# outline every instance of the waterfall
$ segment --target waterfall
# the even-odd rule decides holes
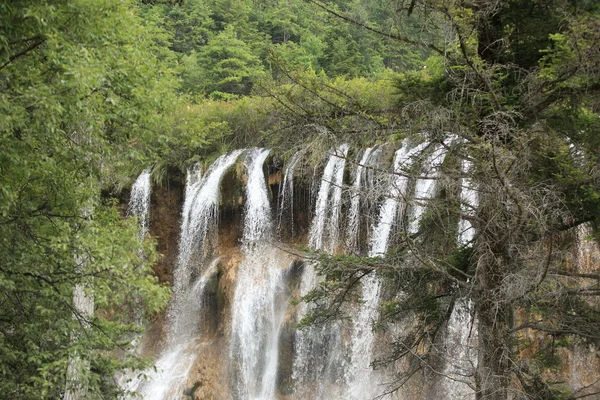
[[[387,251],[390,236],[392,228],[397,220],[398,208],[401,200],[405,203],[408,192],[409,175],[413,160],[417,156],[425,149],[426,143],[421,144],[409,150],[406,140],[400,149],[396,151],[394,161],[394,175],[389,187],[385,201],[381,207],[377,224],[373,229],[371,238],[369,256],[371,257],[384,256]]]
[[[191,262],[199,252],[201,257],[206,249],[206,237],[210,227],[216,224],[218,213],[220,183],[224,175],[235,162],[243,150],[237,150],[220,157],[210,166],[203,179],[198,179],[196,175],[191,178],[191,183],[187,185],[186,196],[183,207],[178,260],[174,273],[174,289],[175,293],[185,290],[190,285],[191,274],[194,267]]]
[[[233,390],[238,399],[273,399],[275,395],[279,332],[287,306],[284,295],[283,267],[290,263],[287,259],[283,266],[281,253],[268,243],[271,238],[272,222],[268,191],[264,178],[263,165],[270,150],[254,149],[247,155],[246,164],[248,179],[246,190],[243,247],[244,259],[239,267],[232,309],[230,360],[234,374]]]
[[[138,177],[132,186],[131,191],[130,200],[127,212],[127,216],[137,216],[140,226],[140,236],[143,237],[147,233],[149,226],[149,211],[151,188],[151,182],[150,178],[151,168],[146,168]]]
[[[349,250],[356,253],[359,251],[359,246],[361,229],[361,199],[363,196],[364,185],[369,186],[369,182],[365,182],[367,177],[367,173],[371,167],[376,165],[381,154],[381,149],[376,149],[372,147],[365,150],[357,166],[351,193],[351,202],[348,214],[348,219],[346,241],[346,245]],[[370,184],[372,188],[372,178]]]
[[[371,326],[379,317],[379,302],[382,286],[381,279],[372,273],[362,279],[362,297],[363,303],[353,321],[351,363],[348,370],[349,389],[347,394],[354,399],[365,399],[377,396],[381,377],[369,366],[372,360],[375,336]],[[378,221],[372,232],[369,254],[370,257],[384,257],[389,244],[390,234],[395,223],[398,219],[398,210],[401,200],[407,196],[409,180],[407,172],[410,168],[414,156],[419,154],[424,148],[425,144],[419,145],[409,150],[406,140],[400,149],[395,152],[393,171],[394,175],[388,189],[386,199],[380,209]]]
[[[338,323],[331,326],[311,327],[297,332],[292,376],[297,388],[310,392],[307,386],[314,384],[312,397],[319,398],[325,396],[324,391],[328,389],[327,385],[340,380],[343,354],[341,339],[341,328]],[[346,143],[335,148],[329,157],[322,176],[315,206],[315,214],[310,228],[308,242],[311,249],[333,253],[338,242],[342,197],[342,187],[347,153],[350,148]],[[317,275],[313,264],[307,263],[305,267],[300,286],[300,295],[304,296],[317,285]],[[303,302],[299,308],[299,315],[306,313],[310,308]],[[333,396],[329,391],[328,396]]]
[[[315,215],[309,233],[309,247],[314,250],[322,250],[328,253],[333,253],[338,242],[339,234],[339,221],[341,212],[342,196],[342,186],[347,154],[349,147],[346,143],[336,148],[330,156],[325,168],[321,181],[315,209]]]
[[[474,343],[477,339],[477,323],[474,313],[474,307],[472,302],[464,298],[460,298],[455,303],[448,324],[444,342],[446,350],[445,355],[445,363],[443,374],[445,378],[442,384],[442,389],[447,399],[475,399],[475,394],[473,388],[475,383],[473,378],[477,364],[477,354]],[[466,178],[467,173],[472,169],[472,164],[464,159],[461,164],[462,176],[460,186],[461,214],[473,216],[478,204],[478,196],[473,184],[470,179]],[[460,247],[470,244],[473,239],[475,231],[469,220],[461,218],[459,222],[457,243]]]
[[[443,371],[444,378],[441,390],[444,394],[444,398],[450,400],[464,400],[475,399],[474,383],[474,375],[477,364],[477,352],[473,342],[476,341],[477,331],[476,320],[473,314],[473,303],[465,299],[458,299],[455,304],[448,322],[444,343],[446,350],[445,358],[446,362]]]
[[[412,210],[408,225],[408,233],[413,234],[417,233],[419,229],[419,225],[427,207],[427,203],[435,194],[436,184],[438,180],[438,174],[446,156],[447,152],[446,146],[438,145],[429,157],[424,161],[421,170],[421,176],[416,182],[414,192]]]
[[[183,296],[178,313],[180,321],[186,321],[179,328],[177,334],[169,339],[166,347],[159,358],[155,363],[155,369],[148,371],[147,378],[134,380],[129,386],[130,390],[134,390],[146,400],[178,400],[182,398],[189,372],[200,352],[202,343],[196,338],[201,320],[201,315],[203,307],[203,296],[207,283],[216,275],[219,258],[216,258],[209,266],[193,286]]]
[[[272,221],[270,213],[269,195],[264,177],[263,166],[264,162],[270,151],[262,149],[252,149],[247,156],[246,166],[248,173],[248,180],[246,188],[246,199],[243,241],[247,244],[256,243],[267,238],[271,235],[272,225]]]
[[[466,160],[462,160],[462,170],[463,176],[461,179],[461,191],[460,195],[461,203],[461,214],[468,216],[474,216],[474,211],[476,210],[478,202],[478,196],[472,182],[464,176],[472,169],[472,164]],[[469,219],[461,218],[459,222],[458,231],[459,231],[458,240],[458,244],[463,246],[468,244],[472,241],[475,231]]]
[[[191,190],[194,185],[201,181],[202,177],[202,167],[201,163],[197,162],[187,168],[186,173],[186,181],[185,198],[187,198]]]
[[[344,322],[335,321],[294,331],[291,325],[312,309],[310,304],[301,303],[294,308],[288,308],[292,290],[302,297],[318,286],[317,263],[305,262],[301,271],[296,258],[282,250],[276,233],[290,226],[287,213],[294,208],[294,176],[304,151],[295,152],[285,167],[279,192],[279,204],[276,211],[272,210],[270,189],[265,178],[264,166],[271,150],[255,148],[248,150],[239,150],[219,157],[203,175],[199,163],[188,168],[181,222],[178,259],[174,272],[174,297],[168,311],[166,340],[153,371],[146,371],[149,380],[134,379],[128,388],[148,400],[182,399],[194,391],[184,393],[189,374],[197,384],[225,375],[226,384],[205,390],[222,390],[222,398],[262,400],[314,398],[360,400],[378,397],[389,382],[391,370],[375,370],[370,367],[379,349],[372,324],[378,320],[384,282],[375,270],[361,279],[361,305],[343,310],[352,313],[352,321]],[[374,170],[382,154],[382,148],[367,148],[355,158],[358,162],[351,178],[348,201],[343,200],[344,177],[349,147],[346,143],[331,149],[321,176],[315,176],[313,204],[314,213],[308,232],[307,244],[311,250],[334,255],[344,247],[357,255],[368,237],[368,257],[385,257],[401,222],[409,219],[404,229],[411,234],[417,233],[428,202],[435,196],[438,173],[447,153],[442,145],[433,148],[428,142],[412,146],[406,139],[395,153],[388,180],[380,179],[381,189],[374,197],[367,196],[374,191]],[[468,385],[476,358],[473,352],[472,305],[465,300],[458,299],[448,322],[442,373],[451,379],[440,379],[434,387],[443,398],[471,398],[473,393]],[[244,213],[241,231],[241,261],[225,255],[223,264],[218,257],[208,264],[214,230],[218,225],[220,186],[224,176],[243,152],[246,179],[243,198]],[[210,339],[218,342],[205,363],[200,359],[208,344],[201,323],[209,308],[203,303],[207,287],[213,288],[218,275],[219,282],[219,306],[228,305],[214,314],[231,316],[229,321],[219,321],[218,335]],[[148,208],[150,170],[145,170],[132,187],[132,203],[127,213],[147,222],[143,212]],[[472,184],[465,177],[472,166],[464,160],[460,194],[462,215],[470,217],[477,206],[477,196]],[[472,242],[474,229],[464,217],[459,223],[458,244],[467,245]],[[365,223],[365,209],[370,198],[383,198],[368,232]],[[221,358],[214,360],[215,348],[222,352]],[[344,219],[342,212],[344,203],[348,206]],[[411,177],[417,170],[421,172],[416,179]]]
[[[199,267],[192,262],[197,251],[203,256],[206,251],[206,237],[210,227],[214,227],[217,222],[220,185],[223,176],[234,163],[243,150],[237,150],[229,154],[219,157],[208,170],[203,179],[199,178],[199,165],[189,169],[184,202],[179,247],[179,257],[174,273],[174,297],[170,306],[167,321],[169,323],[166,344],[155,366],[156,370],[148,373],[149,379],[145,381],[135,380],[128,385],[129,390],[135,391],[150,400],[177,399],[181,398],[187,375],[197,356],[199,343],[195,340],[198,335],[201,318],[203,294],[206,284],[216,271],[217,259],[208,267],[193,286],[191,281],[192,271]]]
[[[293,191],[294,183],[294,173],[296,168],[304,153],[304,150],[300,150],[293,155],[285,169],[283,182],[280,188],[279,194],[280,204],[279,202],[278,225],[278,231],[281,235],[282,229],[282,225],[284,222],[284,216],[288,211],[291,218],[289,218],[290,225],[290,233],[293,234],[293,207],[294,195]]]

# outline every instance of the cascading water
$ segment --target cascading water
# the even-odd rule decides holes
[[[412,208],[408,226],[408,234],[414,234],[418,232],[420,223],[427,206],[427,202],[434,196],[440,168],[443,163],[447,153],[447,147],[439,145],[424,162],[421,169],[421,177],[416,182],[414,191]]]
[[[296,290],[302,297],[319,284],[314,264],[305,263],[301,277],[293,256],[284,252],[274,240],[275,224],[270,205],[270,195],[263,168],[270,150],[253,149],[246,152],[245,166],[247,173],[244,201],[244,218],[241,245],[241,262],[231,262],[240,254],[223,256],[205,268],[213,236],[208,234],[217,224],[221,180],[243,150],[219,157],[201,178],[199,164],[189,168],[182,215],[179,259],[174,272],[174,298],[168,313],[168,335],[154,372],[148,372],[149,381],[130,385],[139,395],[151,400],[178,399],[185,397],[183,392],[193,367],[192,379],[198,383],[203,370],[225,379],[229,387],[220,386],[222,398],[267,400],[276,399],[370,399],[380,395],[391,371],[375,371],[369,366],[377,351],[372,324],[378,319],[382,282],[374,272],[361,280],[363,305],[351,310],[353,317],[350,323],[334,322],[297,331],[291,327],[311,307],[304,303],[288,309],[291,292]],[[309,230],[308,245],[313,250],[331,254],[342,249],[341,223],[347,221],[345,246],[355,253],[360,253],[361,211],[366,207],[361,192],[372,190],[373,172],[382,150],[369,148],[362,153],[353,177],[346,221],[342,216],[344,174],[349,146],[345,144],[334,149],[327,160],[314,202],[314,216]],[[385,257],[398,221],[404,221],[411,174],[416,169],[418,156],[426,150],[429,155],[420,167],[421,175],[417,181],[408,232],[415,233],[428,202],[435,193],[439,167],[447,153],[440,145],[429,154],[427,142],[411,148],[406,140],[394,156],[393,172],[389,181],[380,180],[386,193],[370,233],[368,256]],[[447,349],[444,373],[458,381],[442,380],[443,396],[471,396],[468,385],[461,382],[472,368],[471,335],[465,330],[472,311],[469,304],[458,299],[447,328],[449,338],[443,342]],[[209,347],[200,324],[208,311],[204,301],[208,282],[219,282],[220,301],[228,307],[213,315],[231,315],[231,320],[218,322],[223,336],[210,337],[223,347]],[[294,172],[303,153],[294,154],[286,166],[279,194],[279,207],[276,214],[279,228],[283,225],[283,213],[293,208]],[[461,204],[475,208],[477,199],[469,182],[462,180]],[[197,357],[204,351],[224,351],[227,362],[220,358],[214,364]],[[473,228],[460,230],[459,243],[468,244],[473,237]],[[472,208],[463,208],[463,214],[468,215]],[[213,314],[217,309],[208,307]]]
[[[461,179],[461,192],[460,196],[461,200],[461,213],[465,216],[473,216],[478,204],[478,196],[473,184],[470,180],[463,176]],[[474,236],[475,231],[469,219],[465,218],[461,218],[459,222],[458,231],[459,231],[458,244],[463,246],[471,242]],[[466,160],[462,160],[462,169],[463,175],[466,175],[472,167],[471,163]]]
[[[444,380],[442,386],[442,390],[448,400],[468,399],[475,399],[475,394],[473,389],[475,385],[474,374],[477,364],[477,355],[474,344],[477,330],[472,301],[462,298],[456,301],[449,320],[444,343],[446,348],[445,357],[446,361],[443,372]],[[470,162],[463,160],[461,166],[462,173],[460,197],[461,201],[461,213],[465,216],[473,216],[478,204],[478,196],[471,181],[464,177],[472,167]],[[462,217],[459,222],[457,243],[460,247],[470,244],[474,236],[475,231],[470,221]]]
[[[470,301],[463,299],[459,299],[455,304],[447,326],[445,341],[445,356],[446,364],[443,371],[444,378],[441,391],[444,393],[444,398],[450,400],[475,399],[475,393],[473,388],[475,387],[474,375],[477,364],[477,354],[475,345],[477,328],[473,313],[473,305]]]
[[[294,172],[299,162],[304,154],[304,150],[300,150],[293,155],[285,169],[283,182],[280,189],[279,198],[278,228],[278,232],[281,233],[286,213],[292,216],[294,205],[294,195],[293,191],[294,183]],[[293,235],[293,218],[288,218],[291,225],[290,231]]]
[[[140,174],[132,186],[131,191],[130,200],[127,212],[127,216],[137,216],[140,226],[140,236],[143,236],[147,233],[149,225],[149,211],[151,188],[151,179],[150,181],[151,168],[147,168]]]
[[[186,175],[186,186],[185,195],[186,193],[185,199],[190,192],[192,187],[202,179],[202,167],[201,163],[197,162],[187,168]]]
[[[427,144],[423,143],[409,150],[407,143],[405,142],[400,149],[396,151],[394,162],[394,176],[390,184],[387,197],[381,207],[377,224],[373,229],[370,245],[369,256],[373,257],[384,256],[388,248],[390,235],[396,220],[401,219],[397,217],[400,201],[406,202],[406,198],[408,193],[409,175],[412,164],[414,158],[423,151]]]
[[[354,399],[365,399],[375,397],[379,392],[380,377],[370,366],[372,359],[375,335],[372,329],[372,323],[379,317],[379,300],[383,283],[373,272],[362,279],[362,297],[363,303],[357,315],[353,320],[351,363],[348,369],[348,378],[349,383],[348,396]],[[387,251],[391,231],[393,226],[398,218],[398,210],[401,200],[407,196],[409,180],[408,174],[413,158],[423,150],[425,143],[410,149],[405,141],[402,146],[395,154],[393,171],[394,175],[388,189],[386,199],[381,207],[377,223],[372,232],[369,254],[370,257],[383,257]]]
[[[166,347],[159,359],[155,363],[155,369],[148,372],[148,377],[142,381],[138,380],[136,389],[135,384],[129,386],[146,400],[178,400],[182,398],[189,371],[201,351],[202,342],[198,339],[199,328],[203,306],[203,295],[207,284],[216,274],[219,260],[217,257],[209,266],[191,289],[184,294],[178,312],[182,319],[186,319],[185,329],[181,326],[176,334],[169,339]]]
[[[323,398],[327,385],[337,381],[339,383],[343,361],[343,352],[341,348],[341,328],[337,323],[329,327],[311,327],[303,331],[298,331],[296,337],[295,354],[292,377],[297,389],[310,394],[315,398]],[[322,176],[315,208],[315,213],[309,233],[308,243],[311,249],[333,253],[338,243],[342,200],[342,188],[346,158],[349,148],[346,143],[336,148],[330,155]],[[300,295],[304,296],[317,285],[317,275],[313,264],[307,263],[300,284]],[[307,305],[302,303],[299,310],[300,316],[308,311]]]
[[[343,178],[347,154],[349,147],[346,143],[337,147],[330,156],[325,168],[321,181],[316,203],[315,214],[309,233],[309,248],[316,250],[322,250],[328,253],[333,253],[338,242],[339,236],[339,223],[341,211]]]
[[[346,245],[349,251],[359,253],[359,245],[361,229],[361,200],[364,183],[370,184],[366,180],[370,167],[376,166],[381,154],[381,149],[372,147],[365,150],[357,166],[351,193],[351,204],[348,213],[348,219],[346,241]]]
[[[174,275],[174,298],[170,307],[168,318],[169,326],[166,343],[159,359],[155,364],[156,370],[150,373],[147,381],[134,381],[129,385],[129,389],[135,391],[148,400],[179,399],[182,394],[188,372],[197,356],[199,344],[196,340],[198,335],[202,308],[202,298],[206,284],[214,274],[216,269],[216,260],[211,264],[193,286],[191,281],[192,271],[200,266],[192,264],[194,251],[199,251],[202,256],[206,250],[206,237],[210,227],[216,226],[217,221],[220,184],[223,176],[234,163],[243,150],[237,150],[216,160],[207,172],[204,179],[199,179],[199,167],[191,168],[186,187],[186,196],[183,209],[178,263]]]
[[[189,286],[192,272],[194,266],[191,261],[199,252],[201,257],[206,249],[206,239],[209,228],[216,225],[218,213],[220,183],[224,175],[235,162],[243,150],[237,150],[220,157],[213,163],[206,173],[204,179],[192,178],[193,183],[188,184],[182,215],[178,262],[174,274],[174,290],[176,294]]]
[[[247,155],[246,166],[248,173],[244,224],[243,249],[244,260],[240,266],[238,272],[232,310],[230,360],[234,374],[233,390],[237,399],[274,399],[276,378],[279,332],[287,305],[284,288],[283,269],[289,262],[282,265],[281,255],[269,242],[272,235],[272,222],[268,191],[264,178],[263,165],[270,150],[254,149]]]

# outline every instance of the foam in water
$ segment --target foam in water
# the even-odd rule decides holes
[[[248,173],[244,222],[243,249],[244,259],[239,267],[232,309],[230,360],[234,374],[233,389],[238,399],[274,399],[275,393],[279,333],[287,305],[283,275],[283,267],[289,263],[288,259],[283,266],[281,253],[270,244],[272,224],[268,192],[263,173],[263,164],[270,150],[254,149],[247,155],[246,166]]]
[[[132,186],[131,191],[130,200],[127,212],[127,216],[137,216],[140,226],[140,236],[144,236],[147,232],[149,227],[149,211],[151,188],[151,179],[150,181],[151,168],[147,168],[140,174]]]

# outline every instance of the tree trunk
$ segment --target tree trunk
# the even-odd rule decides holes
[[[508,387],[510,383],[510,343],[511,339],[510,330],[510,309],[506,307],[500,307],[492,301],[485,299],[480,301],[477,308],[478,322],[479,357],[476,378],[477,389],[475,398],[483,400],[506,400],[508,396]]]

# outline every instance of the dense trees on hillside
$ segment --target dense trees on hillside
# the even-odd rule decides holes
[[[208,1],[188,0],[181,5],[167,5],[146,7],[146,15],[149,22],[165,29],[168,35],[167,44],[181,63],[179,75],[182,79],[181,91],[197,94],[222,96],[218,93],[247,95],[256,83],[266,76],[278,78],[268,53],[276,53],[279,59],[296,68],[310,68],[328,75],[349,77],[374,76],[386,70],[404,71],[422,68],[423,59],[430,51],[426,48],[417,48],[376,35],[360,26],[341,20],[323,9],[301,0],[256,2],[248,0],[241,1],[215,0]],[[334,8],[362,16],[372,26],[381,31],[395,31],[396,18],[391,18],[385,2],[358,1],[348,2],[341,1]],[[409,24],[403,29],[418,37],[434,37],[433,33],[419,31],[419,26]]]

